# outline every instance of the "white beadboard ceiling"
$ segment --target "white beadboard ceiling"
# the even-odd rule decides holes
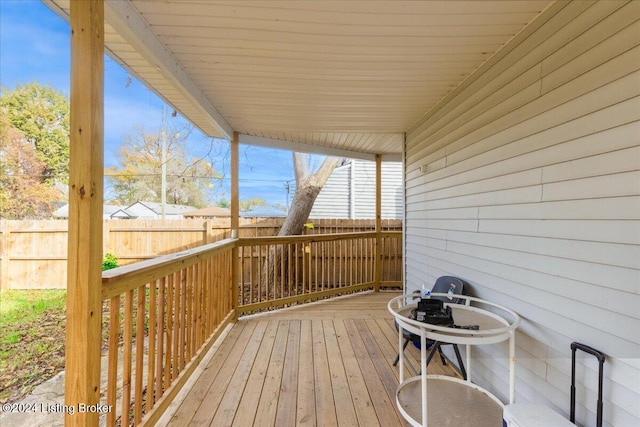
[[[234,131],[239,132],[243,142],[366,158],[376,154],[397,159],[402,151],[403,133],[513,37],[538,16],[552,1],[331,1],[311,0],[289,1],[234,1],[127,0],[105,2],[105,41],[109,54],[208,135],[228,139]],[[69,0],[44,0],[48,5],[64,16],[69,12]]]

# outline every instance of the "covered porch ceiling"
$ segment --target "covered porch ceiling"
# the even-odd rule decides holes
[[[236,131],[240,142],[357,158],[371,159],[380,154],[383,160],[400,160],[405,132],[417,121],[539,15],[552,1],[229,1],[131,0],[127,1],[105,1],[105,45],[110,55],[206,134],[230,140]],[[70,0],[44,0],[50,7],[68,19]]]

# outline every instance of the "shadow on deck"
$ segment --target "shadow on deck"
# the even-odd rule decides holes
[[[173,426],[321,426],[408,426],[396,409],[395,394],[398,383],[398,368],[391,365],[397,350],[398,336],[386,303],[399,292],[365,292],[257,315],[243,317],[218,340],[183,391],[175,400],[159,424]],[[452,369],[435,358],[429,367],[429,374],[457,375]],[[415,362],[419,356],[419,351],[410,345],[406,351]]]

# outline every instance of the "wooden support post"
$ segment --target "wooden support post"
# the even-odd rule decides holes
[[[375,290],[377,293],[380,289],[380,285],[382,280],[382,248],[381,227],[381,155],[377,154],[376,157],[376,183],[375,206],[375,220],[376,242],[375,258],[376,262],[375,269]]]
[[[99,403],[100,391],[100,368],[102,300],[101,285],[103,185],[104,69],[104,9],[103,0],[72,0],[70,5],[71,31],[71,109],[69,187],[69,209],[67,302],[65,403],[70,410],[65,412],[65,426],[98,426],[100,413],[80,410],[79,405],[95,405]]]
[[[239,137],[237,132],[234,132],[231,144],[231,233],[231,237],[235,238],[239,237]],[[232,286],[232,307],[234,311],[234,317],[233,321],[237,321],[238,311],[239,289],[239,268],[240,268],[238,247],[237,246],[232,249],[232,272],[231,276]]]

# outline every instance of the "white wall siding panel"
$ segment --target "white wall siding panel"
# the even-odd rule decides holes
[[[350,189],[351,169],[349,165],[345,165],[335,169],[330,176],[316,199],[310,214],[310,218],[337,218],[346,219],[350,218]]]
[[[605,351],[604,425],[624,427],[640,424],[640,202],[640,2],[574,1],[556,4],[494,56],[408,131],[405,152],[405,221],[406,287],[409,292],[446,274],[461,276],[471,284],[471,293],[514,309],[524,318],[517,335],[516,401],[544,403],[568,416],[571,365],[569,344],[575,340]],[[506,394],[507,346],[500,344],[473,349],[473,380],[504,398]],[[578,361],[578,389],[577,420],[580,425],[594,426],[598,366],[591,357],[580,357]]]
[[[311,213],[311,218],[337,218],[368,219],[375,218],[375,162],[353,159],[350,163],[339,168],[333,173],[319,194]],[[398,219],[402,217],[403,196],[402,189],[402,162],[382,162],[382,201],[382,218]]]
[[[354,174],[360,178],[354,182],[354,210],[355,218],[375,218],[375,163],[371,162],[356,162],[354,165]]]

